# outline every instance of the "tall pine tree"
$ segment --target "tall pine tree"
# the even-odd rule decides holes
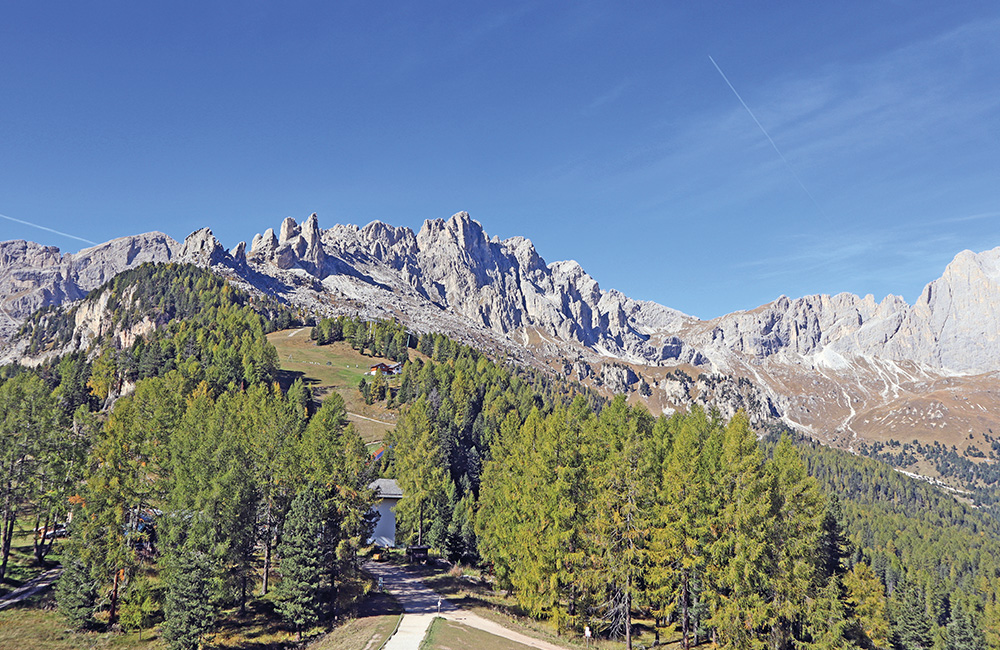
[[[282,579],[275,591],[276,609],[285,621],[294,625],[298,641],[302,641],[302,628],[318,620],[320,608],[321,548],[323,525],[321,503],[315,488],[307,487],[298,493],[293,501],[286,519],[281,542],[278,547],[280,562],[279,568]]]
[[[200,647],[203,636],[212,627],[216,612],[211,599],[212,583],[218,570],[209,543],[209,527],[205,522],[196,521],[188,530],[187,538],[178,546],[169,550],[162,562],[163,570],[162,574],[166,589],[164,612],[165,619],[160,631],[171,650],[194,650]]]

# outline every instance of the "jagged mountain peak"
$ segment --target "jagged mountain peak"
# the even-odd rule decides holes
[[[455,214],[446,221],[441,219],[425,220],[416,237],[419,249],[426,254],[435,254],[449,250],[466,255],[476,262],[482,262],[491,255],[490,242],[481,224],[471,218],[469,214],[463,211]]]

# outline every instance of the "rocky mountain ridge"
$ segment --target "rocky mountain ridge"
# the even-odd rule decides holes
[[[1000,367],[1000,249],[978,254],[962,252],[911,306],[895,295],[881,300],[847,294],[781,298],[760,307],[704,321],[655,303],[634,300],[615,290],[605,290],[574,261],[546,263],[527,238],[491,239],[480,224],[462,211],[448,219],[426,220],[419,232],[374,221],[366,226],[338,225],[323,231],[314,213],[301,224],[289,217],[281,223],[228,252],[206,227],[179,243],[158,232],[123,238],[70,255],[25,241],[0,243],[0,292],[8,339],[22,319],[40,306],[76,300],[120,271],[145,261],[186,261],[211,269],[243,287],[267,293],[321,313],[354,313],[367,317],[397,317],[417,331],[440,331],[523,363],[538,363],[585,382],[647,400],[654,410],[668,410],[694,403],[720,404],[727,410],[746,407],[760,421],[775,417],[844,444],[875,435],[874,428],[896,409],[922,409],[926,395],[940,390],[978,395],[974,402],[947,399],[955,431],[992,426],[980,413],[1000,404],[991,383]],[[939,430],[940,422],[928,422],[928,436]]]
[[[163,233],[152,232],[117,239],[70,254],[62,254],[58,248],[19,240],[0,242],[0,338],[9,339],[26,317],[39,308],[78,300],[122,271],[146,262],[165,262],[173,260],[180,248],[179,243]]]

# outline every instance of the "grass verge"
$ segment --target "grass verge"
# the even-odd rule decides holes
[[[420,646],[421,650],[460,650],[473,647],[477,650],[531,650],[530,647],[474,628],[440,618],[435,618],[431,625],[425,638]]]
[[[379,650],[394,632],[403,614],[402,610],[397,601],[387,594],[373,594],[367,597],[360,606],[356,617],[344,623],[308,646],[309,650]]]

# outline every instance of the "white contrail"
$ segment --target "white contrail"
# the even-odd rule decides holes
[[[774,141],[743,99],[712,56],[708,56],[711,62],[742,105],[764,135],[796,181],[820,212],[824,212],[812,194],[806,187],[797,174],[794,169],[779,149]]]
[[[97,245],[96,242],[63,232],[51,228],[1,214],[0,217],[15,222],[36,228],[79,241],[93,245]]]

